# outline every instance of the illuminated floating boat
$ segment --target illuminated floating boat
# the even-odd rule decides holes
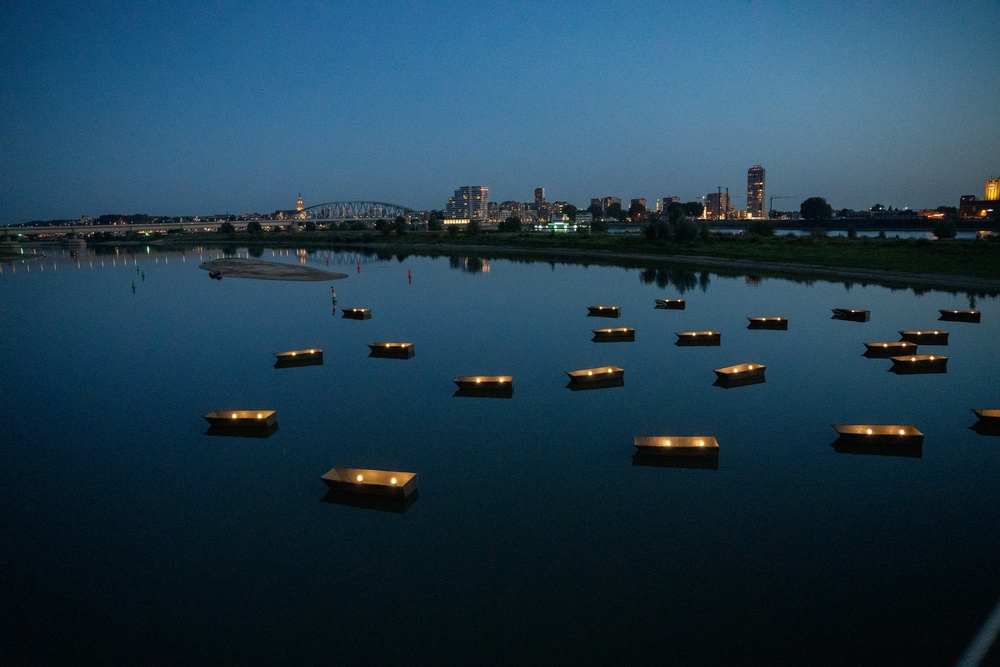
[[[898,374],[946,373],[948,357],[941,355],[909,355],[889,357],[893,365],[891,371]]]
[[[275,353],[276,361],[275,368],[279,368],[314,365],[323,365],[323,350],[316,348],[311,349],[290,351],[285,352]]]
[[[973,409],[972,411],[976,414],[978,421],[970,428],[981,435],[1000,436],[1000,409]]]
[[[714,437],[696,436],[635,436],[633,441],[638,453],[654,456],[718,456],[719,447],[717,441]]]
[[[414,344],[407,342],[376,342],[368,345],[371,351],[369,356],[373,357],[403,359],[408,359],[413,357],[415,353]]]
[[[277,414],[275,410],[216,410],[205,414],[204,418],[211,426],[259,429],[265,430],[269,427],[277,424]]]
[[[766,366],[759,364],[746,363],[717,369],[714,370],[719,380],[732,380],[756,377],[764,377]]]
[[[833,314],[832,319],[860,322],[868,322],[870,318],[870,310],[839,308],[832,308]]]
[[[684,310],[686,307],[686,301],[683,299],[656,299],[655,301],[657,309],[663,309]]]
[[[890,424],[834,424],[833,428],[837,431],[841,443],[863,445],[920,445],[923,441],[923,434],[912,425]]]
[[[676,346],[717,346],[721,345],[721,333],[717,331],[687,331],[685,332],[676,332],[677,339]]]
[[[455,384],[461,389],[512,389],[512,376],[459,376],[454,379]]]
[[[948,345],[949,332],[938,330],[909,330],[905,331],[900,331],[901,340],[915,343],[921,345]]]
[[[758,364],[742,364],[714,370],[717,378],[713,385],[727,389],[741,387],[765,382],[765,366]]]
[[[917,349],[917,345],[908,341],[885,341],[881,342],[876,342],[864,343],[866,349],[865,356],[872,358],[886,358],[908,354],[914,354]]]
[[[331,490],[354,495],[368,495],[404,498],[415,492],[417,488],[417,474],[409,472],[336,467],[323,474],[321,478]]]
[[[784,317],[748,317],[748,329],[765,330],[788,330],[788,319]]]
[[[619,328],[610,328],[592,329],[594,336],[592,342],[635,342],[635,328],[621,327]]]
[[[624,386],[624,370],[614,365],[566,372],[570,379],[567,387],[574,391],[620,387]]]
[[[944,321],[950,321],[976,323],[980,323],[981,319],[981,312],[977,310],[939,310],[940,315],[939,320]]]
[[[985,422],[989,422],[1000,426],[1000,409],[972,409],[972,410],[979,420]]]
[[[368,308],[342,308],[342,318],[361,320],[366,320],[371,319],[371,310]]]
[[[588,306],[588,316],[597,317],[601,317],[616,318],[620,317],[620,306]]]

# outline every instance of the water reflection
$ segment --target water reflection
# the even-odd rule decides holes
[[[409,510],[419,499],[419,489],[404,497],[391,497],[359,494],[333,489],[328,489],[325,495],[321,498],[321,502],[339,505],[373,510],[390,513],[403,514]]]

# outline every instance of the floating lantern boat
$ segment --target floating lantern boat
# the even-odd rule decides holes
[[[280,368],[315,365],[323,365],[323,350],[316,348],[312,349],[299,350],[275,353],[276,361],[275,368]]]
[[[898,374],[916,374],[939,373],[946,373],[948,357],[941,355],[909,355],[889,357],[893,365],[891,371]]]
[[[970,428],[981,435],[987,435],[996,436],[1000,435],[1000,409],[973,409],[972,411],[976,414],[978,421]]]
[[[717,331],[687,331],[685,332],[676,332],[677,339],[676,346],[719,346],[721,343],[721,333]]]
[[[335,467],[320,477],[330,489],[351,494],[382,496],[404,498],[415,492],[417,488],[417,474],[409,472]]]
[[[981,312],[977,310],[939,310],[940,315],[939,320],[946,321],[950,321],[976,323],[980,323],[981,319]]]
[[[742,364],[716,369],[714,370],[719,380],[731,380],[752,377],[763,377],[765,373],[766,365],[749,363],[747,364]]]
[[[368,308],[342,308],[342,318],[361,320],[366,320],[371,319],[371,310]]]
[[[870,310],[839,308],[833,308],[833,314],[832,319],[860,322],[868,322],[870,318]]]
[[[413,357],[415,353],[414,344],[409,342],[376,342],[368,345],[371,351],[369,356],[373,357],[403,359],[408,359]]]
[[[684,310],[686,307],[686,301],[683,299],[656,299],[655,301],[657,309],[665,309]]]
[[[923,443],[923,434],[912,425],[890,424],[834,424],[833,426],[842,442],[863,445],[918,445]]]
[[[616,318],[620,317],[620,306],[588,306],[588,316],[597,317],[603,317]]]
[[[699,436],[635,436],[633,441],[638,453],[655,456],[717,456],[719,448],[717,440],[713,437]]]
[[[784,317],[748,317],[748,329],[767,330],[787,330],[788,326],[788,320]]]
[[[713,385],[728,389],[756,384],[765,383],[765,374],[766,366],[759,364],[741,364],[714,370],[718,377]]]
[[[901,340],[915,343],[921,345],[948,345],[949,332],[938,330],[909,330],[905,331],[900,331]]]
[[[569,377],[568,388],[573,390],[588,389],[597,389],[624,386],[624,370],[614,365],[566,372]]]
[[[477,389],[482,388],[501,388],[512,387],[512,376],[458,376],[453,381],[461,388]]]
[[[908,341],[897,341],[891,342],[886,341],[882,342],[876,342],[864,343],[866,349],[865,356],[872,358],[885,358],[907,354],[914,354],[917,349],[917,345]]]
[[[974,413],[980,421],[992,423],[1000,427],[1000,409],[972,409]]]
[[[593,342],[634,342],[635,338],[635,332],[634,328],[621,327],[619,328],[611,328],[593,329]]]
[[[513,388],[512,376],[457,376],[454,381],[458,388],[454,396],[498,398],[512,398]]]
[[[277,423],[277,414],[275,410],[215,410],[204,415],[204,419],[212,426],[217,426],[265,429]]]

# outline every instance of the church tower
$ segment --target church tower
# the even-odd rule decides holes
[[[304,209],[304,205],[303,201],[301,197],[301,193],[299,193],[297,201],[296,208],[297,211],[301,211]]]

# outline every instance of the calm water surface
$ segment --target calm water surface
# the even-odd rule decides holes
[[[489,663],[540,662],[712,664],[954,664],[1000,598],[1000,438],[976,435],[971,407],[1000,407],[997,298],[830,283],[721,276],[715,273],[440,257],[371,257],[323,252],[301,260],[350,275],[334,284],[211,279],[197,265],[219,251],[182,252],[50,257],[37,262],[0,264],[4,430],[2,455],[4,662],[241,663]],[[417,471],[420,498],[403,514],[325,502],[321,475],[335,465]],[[863,342],[899,339],[899,329],[950,330],[950,346],[921,349],[950,356],[947,374],[900,376],[888,372],[889,360],[864,358]],[[831,447],[837,422],[912,423],[926,434],[921,458],[841,454]],[[721,445],[717,470],[632,466],[633,435],[714,435]],[[280,429],[266,440],[207,436],[202,415],[215,408],[277,408]],[[512,399],[454,398],[454,375],[513,374]],[[624,387],[576,392],[567,389],[565,371],[607,364],[625,368]],[[714,386],[713,368],[746,362],[767,364],[766,383],[732,389]],[[323,366],[275,370],[273,352],[316,346],[325,349]],[[417,355],[406,361],[368,358],[368,342],[413,341]],[[721,330],[720,347],[677,348],[675,331]],[[634,343],[592,343],[592,328],[634,326]],[[980,308],[982,324],[937,322],[939,308]],[[788,316],[789,331],[747,331],[747,316]],[[867,324],[831,320],[833,307],[871,309]],[[619,320],[587,318],[587,305],[621,305]],[[342,320],[340,307],[371,307],[371,321]],[[654,298],[687,298],[685,311],[655,310]],[[262,259],[299,263],[296,253],[267,251]]]

